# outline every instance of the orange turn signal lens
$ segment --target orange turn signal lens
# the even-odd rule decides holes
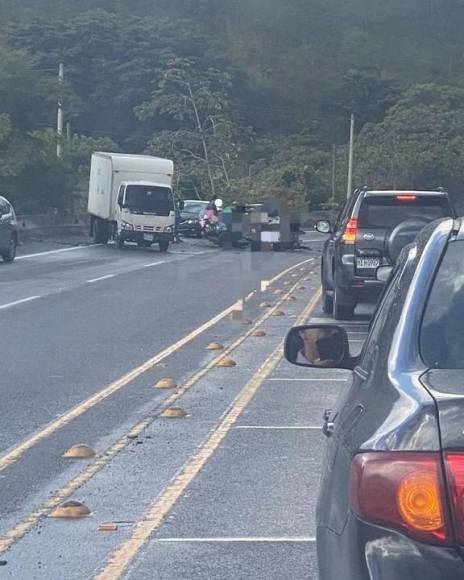
[[[348,222],[342,237],[343,243],[351,245],[355,243],[358,231],[358,218],[351,218]]]
[[[436,473],[432,472],[419,472],[411,474],[400,482],[397,492],[397,506],[400,513],[404,520],[413,528],[419,531],[431,532],[441,529],[444,525],[444,520],[441,506],[440,485]]]

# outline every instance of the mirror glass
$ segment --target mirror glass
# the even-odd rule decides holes
[[[318,221],[316,225],[316,230],[320,233],[321,233],[325,234],[330,233],[331,229],[330,224],[328,221]]]
[[[335,326],[318,326],[298,327],[291,330],[287,338],[285,350],[286,357],[289,362],[301,366],[325,368],[334,368],[341,364],[348,354],[348,350],[347,335],[343,328]]]

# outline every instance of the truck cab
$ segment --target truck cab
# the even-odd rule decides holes
[[[126,242],[135,242],[141,247],[149,247],[154,243],[158,243],[162,251],[167,250],[174,235],[174,228],[175,210],[172,190],[164,184],[141,182],[122,182],[118,192],[117,202],[114,211],[114,230],[113,235],[118,247],[122,248]]]

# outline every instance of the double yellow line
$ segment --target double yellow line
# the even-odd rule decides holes
[[[268,319],[279,306],[294,290],[298,286],[299,280],[277,303],[275,307],[261,316],[252,328],[237,339],[217,357],[194,375],[179,390],[157,405],[156,410],[134,426],[129,432],[117,441],[99,457],[74,478],[12,529],[0,538],[0,553],[4,552],[33,528],[41,518],[48,514],[87,482],[129,444],[133,437],[144,431],[159,415],[163,409],[170,406],[214,367],[220,360],[224,358],[244,342],[264,321]],[[218,322],[228,316],[235,309],[233,305],[191,333],[113,383],[101,391],[69,411],[59,419],[25,441],[0,459],[0,471],[5,469],[19,459],[26,451],[114,393],[127,385],[132,381],[181,348],[186,344]],[[272,283],[311,260],[306,260],[284,271],[270,281]]]
[[[282,356],[282,345],[281,343],[260,368],[243,389],[220,424],[216,428],[197,454],[190,459],[180,474],[174,481],[151,506],[147,512],[144,519],[136,525],[131,537],[114,552],[105,568],[96,576],[96,580],[117,580],[123,575],[134,558],[150,536],[158,529],[164,519],[223,441],[227,434],[254,397],[266,379],[276,367]],[[297,320],[297,325],[303,324],[308,318],[316,306],[321,296],[320,289],[315,295]]]

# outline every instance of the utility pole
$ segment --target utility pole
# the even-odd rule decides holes
[[[72,135],[71,127],[71,123],[67,121],[66,126],[67,143],[69,147],[69,145],[71,141]]]
[[[332,166],[332,194],[331,201],[335,206],[336,196],[336,182],[337,162],[337,158],[336,160],[337,152],[337,147],[334,143],[333,147]]]
[[[347,196],[348,200],[351,197],[353,185],[353,171],[354,149],[354,140],[355,122],[355,118],[354,114],[351,115],[350,134],[349,159],[348,175],[347,192]]]
[[[64,122],[63,105],[63,95],[64,73],[64,64],[60,62],[59,69],[59,86],[58,105],[57,128],[57,157],[61,159],[63,151],[62,145],[63,129]]]

